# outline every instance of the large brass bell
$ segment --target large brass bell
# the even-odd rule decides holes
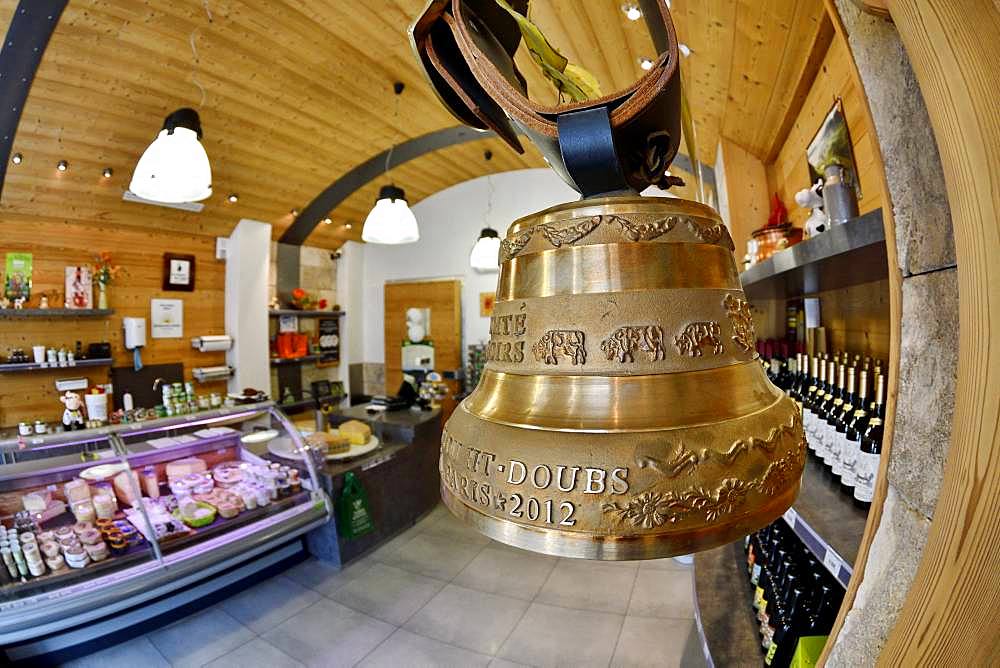
[[[601,197],[558,206],[514,222],[502,243],[500,277],[485,371],[475,391],[459,405],[444,429],[440,463],[443,499],[451,511],[497,541],[553,555],[599,559],[644,559],[688,553],[731,542],[779,517],[795,500],[806,453],[797,406],[769,381],[755,354],[754,322],[738,278],[729,232],[712,208],[678,198]]]
[[[769,523],[789,508],[797,495],[806,450],[796,405],[768,380],[756,355],[753,318],[740,284],[730,234],[712,208],[680,199],[638,197],[649,184],[668,187],[677,183],[667,171],[681,138],[681,90],[678,43],[665,1],[658,0],[646,17],[666,46],[647,72],[632,86],[602,98],[550,108],[531,100],[514,58],[522,37],[510,10],[528,15],[528,0],[512,0],[505,10],[494,0],[431,0],[410,29],[414,48],[440,101],[463,123],[494,131],[517,151],[523,135],[535,144],[555,171],[585,197],[579,202],[557,206],[514,222],[500,245],[501,268],[485,371],[475,391],[460,404],[444,428],[440,462],[443,500],[453,513],[500,542],[554,555],[608,560],[654,558],[694,552],[725,544]]]

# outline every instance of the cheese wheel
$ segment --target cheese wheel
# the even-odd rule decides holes
[[[356,420],[348,420],[338,426],[338,431],[342,436],[346,436],[352,444],[359,445],[363,445],[367,443],[371,436],[372,432],[370,427],[366,423]]]
[[[205,461],[196,457],[189,457],[171,462],[166,465],[166,474],[168,479],[179,478],[192,474],[202,473],[207,471],[207,465]]]
[[[73,503],[90,499],[91,494],[90,487],[87,482],[81,479],[75,479],[65,484],[64,491],[67,501],[72,504]]]

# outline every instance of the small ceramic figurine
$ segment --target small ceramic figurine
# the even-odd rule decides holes
[[[48,298],[46,295],[42,295],[40,299],[39,309],[48,309],[49,307],[49,303]]]
[[[25,297],[19,297],[14,300],[14,310],[22,310],[25,302]]]
[[[0,309],[6,309],[10,308],[11,304],[10,300],[6,297],[2,297],[1,299],[0,297]]]
[[[82,401],[79,394],[68,390],[59,400],[65,405],[62,422],[67,431],[84,428],[84,421],[82,413]]]
[[[795,198],[796,203],[801,207],[811,209],[811,214],[805,223],[805,230],[806,238],[812,238],[829,228],[829,219],[823,209],[824,201],[817,191],[822,187],[822,181],[818,180],[816,184],[809,189],[804,189],[796,193]]]

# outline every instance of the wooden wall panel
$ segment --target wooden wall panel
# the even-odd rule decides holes
[[[769,198],[766,168],[759,158],[727,138],[721,137],[720,144],[725,174],[725,185],[727,192],[730,230],[736,249],[735,254],[740,267],[752,231],[766,224],[769,210]]]
[[[461,280],[446,279],[426,281],[389,283],[384,286],[385,321],[385,392],[394,395],[402,382],[400,344],[406,337],[405,311],[410,307],[429,308],[431,312],[430,332],[428,338],[433,341],[435,350],[435,364],[438,371],[453,370],[465,368],[461,341]],[[444,419],[448,418],[456,403],[450,397],[443,403]],[[452,390],[451,397],[458,392],[457,381],[447,381]]]
[[[97,223],[90,224],[7,213],[1,222],[6,238],[0,256],[9,250],[33,253],[33,295],[31,304],[36,306],[43,291],[50,294],[50,306],[61,305],[64,298],[64,267],[92,263],[96,253],[107,249],[128,274],[109,289],[109,306],[116,311],[110,319],[0,319],[0,354],[6,355],[10,347],[29,347],[35,344],[72,347],[77,339],[84,343],[110,341],[116,366],[132,364],[132,357],[122,344],[121,319],[126,316],[147,318],[147,344],[142,353],[144,364],[183,362],[188,379],[192,367],[225,364],[225,353],[201,353],[191,348],[189,337],[204,334],[224,334],[224,263],[214,259],[215,238],[211,237]],[[11,426],[22,420],[58,420],[62,412],[53,384],[54,378],[87,376],[91,383],[108,382],[108,369],[42,371],[37,373],[0,375],[0,426]],[[150,299],[161,297],[184,301],[184,330],[182,339],[154,339],[149,336]],[[162,255],[166,251],[196,256],[196,292],[162,292]],[[225,391],[225,383],[198,385],[198,392]]]
[[[838,33],[833,39],[814,82],[776,159],[767,169],[769,192],[778,194],[789,211],[789,220],[802,227],[810,211],[800,208],[794,201],[795,192],[810,186],[809,172],[805,152],[808,145],[837,98],[842,98],[860,179],[862,198],[859,202],[859,211],[864,213],[881,207],[882,203],[879,171],[881,167],[869,128],[864,100],[854,80],[850,75],[850,54],[843,38]]]

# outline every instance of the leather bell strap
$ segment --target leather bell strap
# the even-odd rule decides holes
[[[493,0],[431,0],[410,30],[411,41],[433,87],[444,105],[462,122],[481,129],[493,130],[518,152],[524,151],[516,134],[523,133],[537,146],[553,169],[569,184],[586,196],[615,189],[615,175],[609,176],[607,142],[595,141],[600,114],[585,113],[603,109],[611,139],[611,149],[624,185],[640,192],[652,184],[666,185],[665,172],[678,150],[680,139],[680,74],[677,38],[664,0],[657,1],[669,48],[656,60],[651,69],[629,87],[595,100],[551,106],[529,100],[527,85],[513,58],[522,39],[516,22]],[[528,0],[511,0],[510,4],[519,14],[528,15]],[[573,141],[560,142],[560,133],[573,130]]]

